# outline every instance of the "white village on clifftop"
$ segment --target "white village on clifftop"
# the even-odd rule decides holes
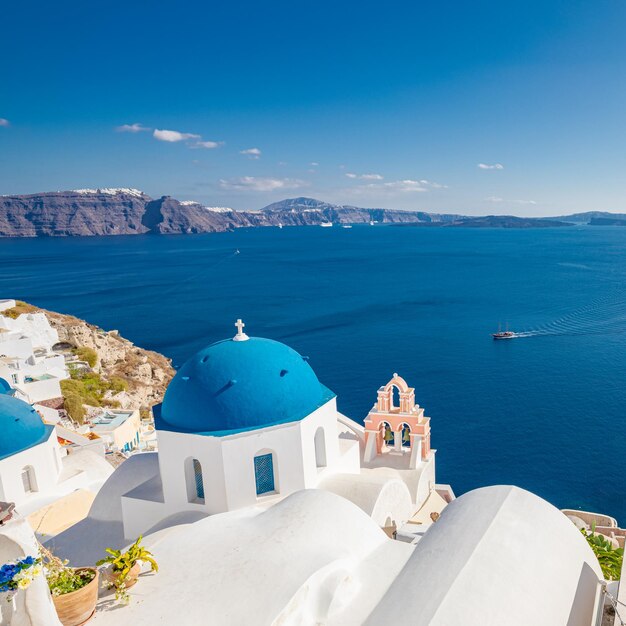
[[[15,300],[0,301],[0,564],[23,563],[23,576],[3,568],[0,576],[14,576],[18,587],[0,592],[2,626],[150,625],[154,624],[277,625],[598,626],[620,625],[626,613],[626,588],[619,584],[624,572],[597,558],[598,542],[621,555],[626,532],[608,515],[572,510],[561,511],[534,494],[514,486],[489,486],[456,497],[452,486],[436,481],[437,416],[428,417],[416,399],[414,387],[389,365],[390,375],[378,389],[362,389],[372,398],[372,409],[358,421],[339,413],[332,380],[320,382],[308,358],[272,339],[248,336],[248,327],[237,319],[235,334],[189,356],[153,407],[120,405],[125,382],[100,377],[97,353],[61,340],[44,312],[21,312]],[[36,560],[51,553],[75,567],[94,568],[110,549],[123,551],[139,538],[159,565],[153,572],[149,554],[128,561],[128,572],[109,564],[84,588],[53,598]],[[90,408],[85,388],[98,400]]]

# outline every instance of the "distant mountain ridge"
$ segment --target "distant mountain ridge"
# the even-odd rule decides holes
[[[38,193],[38,194],[0,196],[0,237],[92,236],[97,235],[186,234],[230,231],[239,228],[274,226],[313,226],[328,222],[335,224],[367,224],[372,223],[440,227],[538,228],[564,226],[574,223],[596,223],[596,219],[618,220],[623,217],[619,214],[593,212],[555,218],[522,218],[511,216],[465,216],[458,214],[434,213],[377,208],[364,208],[348,205],[338,205],[306,197],[292,198],[273,203],[259,210],[235,210],[223,207],[206,207],[197,202],[185,201],[181,202],[169,196],[154,199],[139,190],[130,188],[102,188]]]
[[[609,220],[613,222],[620,221],[626,221],[626,214],[622,213],[614,213],[603,211],[589,211],[587,212],[577,213],[563,216],[559,216],[552,218],[541,218],[544,219],[552,219],[577,224],[601,225],[601,223],[596,220]]]

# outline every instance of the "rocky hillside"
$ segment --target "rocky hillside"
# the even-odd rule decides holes
[[[146,195],[136,190],[84,190],[72,192],[50,192],[32,195],[0,197],[0,236],[20,236],[25,237],[48,236],[136,234],[149,231],[142,223],[146,204],[150,199]]]
[[[76,191],[53,192],[30,195],[0,196],[0,237],[80,236],[97,235],[164,234],[184,234],[222,232],[244,227],[320,225],[323,221],[341,224],[366,224],[372,222],[391,224],[411,224],[433,226],[510,227],[546,227],[540,219],[525,218],[522,222],[515,219],[484,219],[452,214],[443,214],[376,208],[363,208],[347,205],[336,205],[310,198],[294,198],[271,204],[260,210],[237,211],[230,209],[209,208],[194,202],[181,202],[169,196],[154,199],[135,189],[85,189]]]
[[[285,225],[317,225],[321,222],[331,222],[341,224],[349,223],[354,224],[374,222],[381,223],[433,223],[442,224],[456,220],[462,216],[450,214],[433,214],[420,211],[410,211],[376,208],[364,208],[348,205],[336,205],[310,198],[301,197],[281,201],[268,205],[261,211],[271,224],[279,222]]]
[[[120,380],[124,381],[124,390],[115,392],[107,391],[106,398],[122,408],[147,409],[162,401],[166,389],[175,372],[169,359],[158,353],[137,347],[130,341],[120,336],[116,330],[106,331],[79,318],[46,310],[20,302],[20,312],[41,311],[45,313],[51,324],[58,332],[60,341],[68,350],[80,348],[90,348],[96,352],[97,358],[93,370],[101,376],[104,381]]]

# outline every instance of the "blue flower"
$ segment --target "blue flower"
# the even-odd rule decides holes
[[[16,573],[20,570],[18,568],[15,564],[9,563],[0,567],[0,584],[6,583],[11,581]]]
[[[31,565],[35,562],[35,558],[31,556],[26,556],[21,562],[25,564],[30,566]]]

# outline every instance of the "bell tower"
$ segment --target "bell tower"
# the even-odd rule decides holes
[[[392,379],[384,386],[378,389],[376,402],[370,411],[365,421],[366,442],[364,456],[364,462],[372,462],[377,456],[388,454],[406,458],[407,467],[413,469],[430,457],[430,418],[424,416],[424,409],[415,403],[414,388],[409,387],[403,378],[394,372]],[[394,392],[398,393],[398,407],[394,403]]]

